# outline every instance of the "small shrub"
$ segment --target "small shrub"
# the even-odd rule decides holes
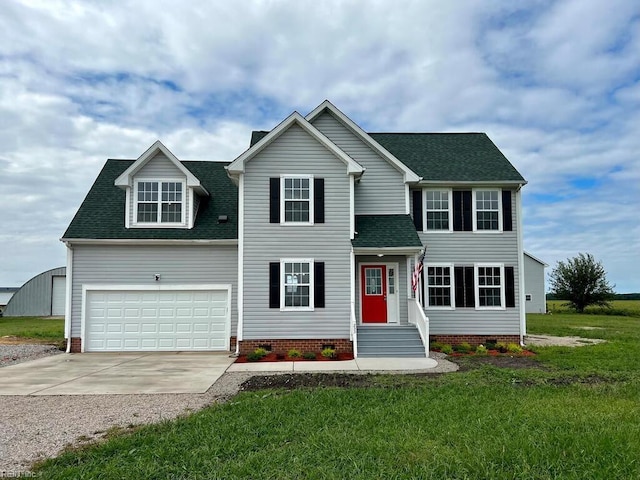
[[[458,344],[453,347],[455,351],[459,352],[460,353],[469,353],[473,349],[471,345],[470,344],[466,342],[461,342],[463,343]]]
[[[262,357],[266,356],[269,353],[268,350],[262,347],[258,347],[251,353],[253,353]]]
[[[452,346],[448,344],[444,344],[441,348],[441,352],[447,355],[450,355],[452,352],[453,354],[453,348]]]
[[[495,342],[485,342],[484,346],[485,346],[487,350],[497,350]]]
[[[265,356],[261,354],[256,352],[257,351],[252,351],[254,352],[250,352],[247,356],[247,361],[252,362],[256,362],[260,360]]]
[[[310,360],[316,360],[316,354],[312,352],[306,352],[301,356],[305,359]]]
[[[497,351],[498,350],[501,353],[507,353],[507,347],[506,343],[502,342],[497,342],[495,346]]]
[[[487,355],[488,349],[483,345],[481,344],[477,346],[475,351],[476,353],[476,355],[483,356],[483,355]]]
[[[295,349],[290,349],[287,354],[289,358],[299,358],[303,355],[302,354],[299,350]]]
[[[321,353],[322,357],[327,358],[335,358],[336,356],[336,350],[331,348],[326,348],[321,351]]]
[[[439,351],[441,350],[443,345],[442,343],[437,341],[434,341],[430,343],[430,350],[435,351]]]
[[[512,353],[520,353],[522,352],[522,348],[518,345],[514,343],[511,343],[507,345],[507,352]]]

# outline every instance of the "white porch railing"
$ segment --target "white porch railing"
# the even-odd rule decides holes
[[[409,323],[414,325],[417,327],[425,349],[425,355],[429,357],[429,319],[425,314],[421,306],[416,298],[408,298],[408,317]]]
[[[351,303],[350,320],[350,338],[352,342],[354,358],[357,358],[357,325],[355,311],[355,307],[354,303]]]

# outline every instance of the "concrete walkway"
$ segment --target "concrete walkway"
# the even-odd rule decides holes
[[[222,376],[235,359],[224,353],[104,353],[60,354],[6,367],[0,368],[0,395],[64,395],[129,394],[192,393],[203,393]]]
[[[431,370],[437,367],[438,363],[435,359],[429,358],[359,358],[349,361],[310,361],[288,362],[271,362],[233,363],[226,371],[231,372],[322,372],[339,371],[344,372],[367,371],[375,372],[392,371],[424,371]]]

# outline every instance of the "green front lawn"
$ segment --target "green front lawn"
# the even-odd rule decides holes
[[[439,478],[508,478],[527,479],[640,478],[640,318],[588,315],[530,316],[530,332],[607,338],[606,344],[569,349],[557,347],[537,348],[539,364],[511,369],[466,362],[464,371],[447,375],[369,376],[367,388],[327,388],[242,392],[227,404],[215,406],[176,421],[144,427],[134,433],[114,437],[100,445],[69,452],[36,468],[46,478],[164,478],[187,479],[230,478],[280,479],[321,478]],[[601,327],[596,330],[582,330],[582,326]]]
[[[64,319],[56,319],[37,317],[0,317],[0,337],[11,336],[23,340],[29,339],[34,343],[48,343],[57,344],[64,341]]]

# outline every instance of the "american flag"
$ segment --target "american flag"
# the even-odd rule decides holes
[[[426,251],[426,246],[425,249],[421,252],[415,265],[414,270],[412,276],[412,288],[414,292],[417,290],[419,283],[420,278],[423,268],[423,262],[425,257]]]

